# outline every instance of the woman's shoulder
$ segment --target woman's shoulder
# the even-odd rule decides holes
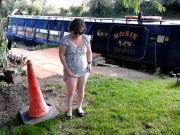
[[[68,45],[68,43],[70,39],[70,34],[66,34],[68,35],[63,36],[61,40],[60,39],[60,44],[67,45]]]
[[[87,40],[87,36],[84,34],[82,34],[83,38]]]
[[[83,34],[83,38],[85,43],[88,45],[90,42],[90,40],[87,35]]]

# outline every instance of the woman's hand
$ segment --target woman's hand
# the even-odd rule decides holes
[[[87,71],[90,72],[92,71],[92,67],[91,64],[88,64],[87,67]]]
[[[67,69],[67,72],[68,76],[74,77],[75,76],[73,72],[69,69]]]

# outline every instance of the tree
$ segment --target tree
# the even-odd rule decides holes
[[[141,4],[146,1],[148,0],[90,0],[89,4],[90,10],[90,14],[94,16],[99,16],[103,17],[105,14],[107,17],[107,12],[110,16],[110,12],[112,14],[116,13],[115,14],[119,15],[120,14],[114,11],[122,11],[118,9],[123,9],[123,10],[126,9],[127,11],[131,11],[135,13],[136,14],[138,14],[141,9]],[[154,9],[159,12],[164,12],[165,10],[165,9],[160,2],[162,2],[159,0],[151,0],[151,1],[153,8]],[[118,7],[119,5],[119,8]]]
[[[1,11],[2,7],[2,0],[0,0],[0,66],[4,66],[4,64],[6,53],[6,48],[7,44],[5,38],[3,27],[2,18],[2,11],[1,13],[2,9]]]
[[[59,13],[57,14],[60,16],[67,16],[69,12],[69,10],[61,7],[59,8],[58,9]]]
[[[14,9],[15,2],[13,1],[15,0],[4,0],[6,1],[2,1],[4,2],[0,4],[3,5],[1,7],[3,16],[6,16],[10,14],[10,12],[11,14]]]
[[[178,3],[179,0],[160,0],[162,4],[162,5],[167,6],[171,5],[175,3]],[[180,3],[180,2],[179,1],[179,3]]]
[[[90,6],[90,11],[89,11],[92,16],[101,17],[106,17],[110,15],[110,17],[113,13],[113,10],[112,10],[114,7],[116,0],[90,0],[90,2],[88,4],[89,8]]]
[[[14,3],[13,10],[15,9],[19,9],[21,12],[25,12],[26,13],[29,6],[29,3],[27,3],[27,0],[20,0],[18,1],[17,1]],[[11,0],[11,1],[12,1],[13,0]],[[7,4],[8,4],[8,3],[7,2]]]
[[[45,14],[45,10],[46,0],[43,0],[43,5],[41,15],[44,15]]]
[[[40,15],[44,14],[44,13],[46,9],[45,4],[46,6],[46,0],[29,0],[31,1],[27,0],[4,0],[2,8],[3,15],[6,16],[12,13],[14,9],[18,9],[25,14],[31,14],[38,15],[42,14]]]
[[[141,3],[145,1],[148,1],[146,0],[119,0],[123,7],[124,6],[126,8],[128,8],[133,9],[134,13],[138,14],[137,13],[141,10]],[[160,12],[164,12],[165,10],[165,9],[162,5],[160,0],[151,0],[152,4],[153,2],[152,6]]]
[[[68,9],[70,10],[70,15],[73,16],[81,16],[81,15],[83,11],[83,7],[81,6],[72,6]]]

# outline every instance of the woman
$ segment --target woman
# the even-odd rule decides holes
[[[80,117],[83,117],[85,113],[82,107],[84,96],[84,91],[86,82],[90,71],[91,71],[92,57],[92,53],[90,44],[87,38],[84,34],[86,30],[86,26],[83,20],[79,19],[74,19],[70,24],[69,28],[70,34],[67,35],[62,38],[61,43],[59,49],[59,54],[60,60],[63,65],[64,69],[64,79],[66,83],[66,87],[67,91],[66,95],[67,101],[67,112],[66,116],[69,118],[72,118],[72,104],[75,92],[77,92],[78,105],[77,111]]]

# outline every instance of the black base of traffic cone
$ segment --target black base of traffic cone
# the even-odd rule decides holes
[[[27,106],[21,110],[20,113],[22,120],[24,124],[37,124],[46,120],[53,119],[54,118],[59,114],[57,109],[53,106],[49,106],[49,110],[48,114],[47,114],[44,116],[36,118],[33,118],[28,116],[29,106]]]

